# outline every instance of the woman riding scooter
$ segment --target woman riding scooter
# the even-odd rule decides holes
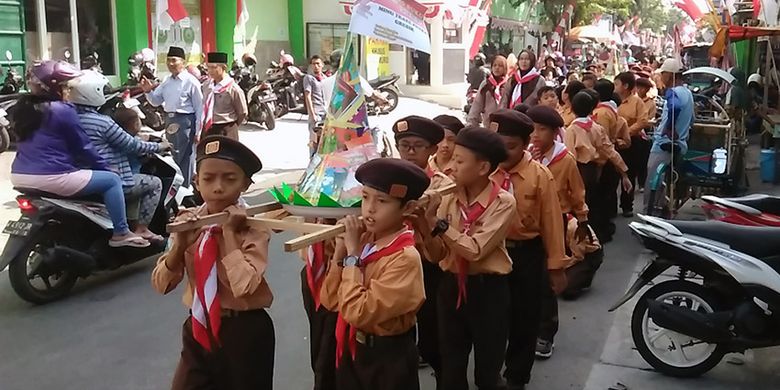
[[[80,71],[68,63],[55,61],[45,61],[33,65],[28,75],[27,85],[32,93],[17,102],[14,128],[18,141],[16,154],[11,171],[11,182],[15,187],[33,189],[67,197],[102,195],[113,224],[113,235],[108,244],[113,247],[145,247],[150,245],[147,240],[131,232],[127,222],[122,182],[118,175],[110,171],[106,161],[100,156],[82,130],[79,119],[73,106],[68,101],[70,88],[68,82],[81,75]]]
[[[108,82],[108,78],[97,72],[86,70],[83,75],[70,82],[71,89],[69,101],[75,105],[82,127],[100,156],[108,162],[109,168],[120,176],[127,204],[131,206],[127,218],[134,222],[134,233],[151,242],[162,242],[165,238],[147,229],[158,205],[162,191],[162,181],[157,177],[145,174],[134,174],[129,160],[153,153],[160,153],[172,148],[166,140],[160,143],[140,141],[121,128],[111,117],[99,113],[98,108],[105,104],[106,100],[103,89]]]

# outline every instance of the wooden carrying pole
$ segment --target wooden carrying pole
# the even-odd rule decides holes
[[[300,250],[307,247],[312,244],[333,238],[345,232],[345,227],[341,224],[335,225],[321,225],[321,230],[307,234],[285,242],[284,249],[287,252],[292,252]],[[451,183],[450,185],[434,190],[443,196],[454,192],[456,185]],[[422,205],[426,205],[429,198],[427,194],[425,194],[417,201]]]
[[[221,224],[227,221],[228,213],[226,212],[217,213],[205,216],[195,221],[190,221],[174,222],[167,225],[166,229],[168,233],[173,233],[202,228],[200,227],[216,224]],[[248,216],[255,215],[277,210],[282,209],[282,205],[275,201],[253,206],[247,207],[246,212]]]

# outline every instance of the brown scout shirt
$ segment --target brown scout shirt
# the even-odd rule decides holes
[[[229,89],[223,93],[215,93],[213,120],[213,124],[222,124],[241,121],[246,119],[248,112],[246,98],[243,91],[239,86],[237,81],[234,81]],[[202,92],[205,100],[211,91],[211,80],[207,80],[202,86]]]
[[[220,301],[221,308],[243,311],[270,307],[273,299],[273,295],[264,277],[268,262],[268,248],[270,237],[270,230],[249,226],[241,233],[242,239],[241,250],[225,253],[225,240],[219,236],[219,255],[221,259],[217,263],[218,296]],[[197,245],[197,241],[185,250],[183,259],[170,259],[176,265],[173,269],[169,269],[165,262],[174,254],[167,252],[160,257],[152,273],[151,281],[155,290],[162,294],[166,294],[173,290],[183,279],[185,269],[187,277],[185,289],[182,301],[185,306],[192,307],[193,291],[195,285],[194,258]],[[201,216],[207,215],[206,207],[201,207],[196,213]]]
[[[415,326],[417,312],[426,298],[425,293],[420,255],[414,247],[409,247],[369,263],[362,272],[359,267],[342,267],[337,264],[344,257],[342,253],[335,253],[322,286],[320,294],[321,302],[328,310],[338,311],[349,324],[364,332],[379,336],[389,336],[403,334]],[[368,233],[364,237],[364,242],[370,242],[372,238]]]
[[[551,172],[557,185],[559,199],[562,213],[573,213],[578,221],[583,222],[588,220],[588,214],[589,210],[585,200],[585,187],[577,166],[577,162],[573,155],[569,152],[566,156],[559,160],[547,165],[548,170]],[[555,157],[552,154],[555,148],[551,147],[545,155],[549,160]]]
[[[510,189],[516,202],[517,217],[513,221],[507,232],[507,240],[529,240],[541,236],[546,251],[548,269],[560,269],[564,267],[567,261],[564,245],[562,214],[558,197],[555,179],[548,169],[532,159],[531,154],[526,151],[521,161],[509,171],[511,185]],[[500,169],[491,175],[491,179],[499,185],[503,183],[507,172]]]
[[[625,120],[616,114],[610,107],[602,106],[600,105],[593,110],[593,117],[595,122],[602,126],[610,140],[617,149],[623,149],[630,146],[630,136],[628,126]]]
[[[623,118],[624,118],[628,126],[628,130],[631,137],[635,137],[640,136],[640,132],[648,126],[647,108],[641,98],[640,98],[634,92],[626,98],[618,108],[618,115]]]
[[[478,220],[473,223],[471,235],[461,233],[462,227],[462,218],[459,203],[467,204],[467,197],[464,188],[457,188],[454,193],[443,197],[442,202],[437,213],[438,217],[450,221],[450,227],[442,234],[435,237],[430,237],[430,232],[424,232],[428,260],[438,264],[443,271],[458,274],[457,262],[461,258],[468,262],[468,275],[485,274],[508,274],[512,268],[512,264],[505,247],[506,232],[515,216],[515,200],[508,192],[500,190],[498,195],[492,203],[488,205],[493,186],[491,182],[474,200],[480,204],[488,207]]]
[[[656,118],[657,108],[656,104],[655,99],[650,97],[646,97],[646,98],[642,100],[646,110],[646,114],[648,121],[652,121]]]
[[[567,129],[564,135],[564,143],[566,147],[574,156],[578,163],[586,164],[592,162],[602,165],[608,160],[612,162],[619,172],[627,172],[627,166],[617,151],[604,130],[598,123],[593,123],[590,131],[583,129],[575,120]]]
[[[568,127],[575,118],[576,120],[576,116],[572,111],[571,107],[567,105],[566,105],[559,107],[559,112],[564,122],[564,127]]]
[[[452,159],[443,167],[439,167],[436,161],[436,156],[434,155],[429,158],[429,167],[435,172],[440,172],[448,176],[450,176],[452,172],[454,163]]]

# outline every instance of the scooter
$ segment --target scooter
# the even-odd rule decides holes
[[[397,85],[397,83],[400,78],[396,73],[388,76],[382,76],[368,81],[370,86],[381,94],[387,102],[382,105],[376,104],[378,103],[372,99],[367,100],[367,110],[369,114],[386,114],[396,109],[399,103],[399,96],[401,93]]]
[[[725,354],[780,345],[780,228],[768,227],[749,227],[714,221],[677,221],[639,215],[640,220],[629,224],[630,228],[646,247],[658,255],[649,262],[623,296],[609,310],[613,311],[628,301],[647,285],[651,285],[636,302],[631,319],[632,338],[639,353],[653,368],[666,375],[677,377],[694,377],[702,375],[717,365]],[[677,267],[676,277],[661,281],[655,280],[672,267]]]
[[[17,188],[21,194],[15,199],[22,214],[18,221],[9,221],[4,230],[10,237],[0,257],[0,269],[7,267],[12,288],[20,298],[35,304],[44,304],[66,297],[79,278],[85,278],[99,271],[115,269],[163,252],[165,248],[165,243],[153,244],[145,248],[122,247],[114,249],[108,245],[113,226],[100,197],[68,198],[31,189]],[[159,177],[164,185],[161,199],[149,229],[165,235],[165,226],[175,218],[181,205],[186,202],[187,191],[183,191],[183,175],[170,155],[155,154],[143,165],[142,172]]]
[[[230,73],[231,77],[237,82],[246,95],[248,110],[248,119],[264,126],[269,130],[275,129],[275,104],[277,97],[273,90],[272,85],[268,82],[261,81],[254,71],[255,61],[253,56],[246,56],[239,59],[235,59]]]
[[[722,198],[710,195],[702,196],[703,203],[702,208],[708,219],[721,221],[739,225],[752,226],[769,226],[780,227],[780,197],[761,194],[753,194],[747,196],[736,198]]]
[[[304,103],[302,81],[305,75],[297,66],[290,64],[279,65],[275,62],[271,62],[270,66],[266,71],[268,79],[265,81],[271,84],[273,93],[277,97],[274,114],[275,118],[279,118],[290,112],[306,115],[307,113],[306,105]]]

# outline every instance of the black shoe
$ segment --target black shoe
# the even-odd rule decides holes
[[[629,210],[625,210],[622,212],[622,216],[625,218],[630,218],[634,216],[633,211]]]
[[[430,366],[422,357],[418,357],[418,368],[420,369],[425,368]]]
[[[536,345],[536,350],[535,354],[537,358],[542,359],[549,359],[552,355],[554,347],[553,342],[538,338]]]

